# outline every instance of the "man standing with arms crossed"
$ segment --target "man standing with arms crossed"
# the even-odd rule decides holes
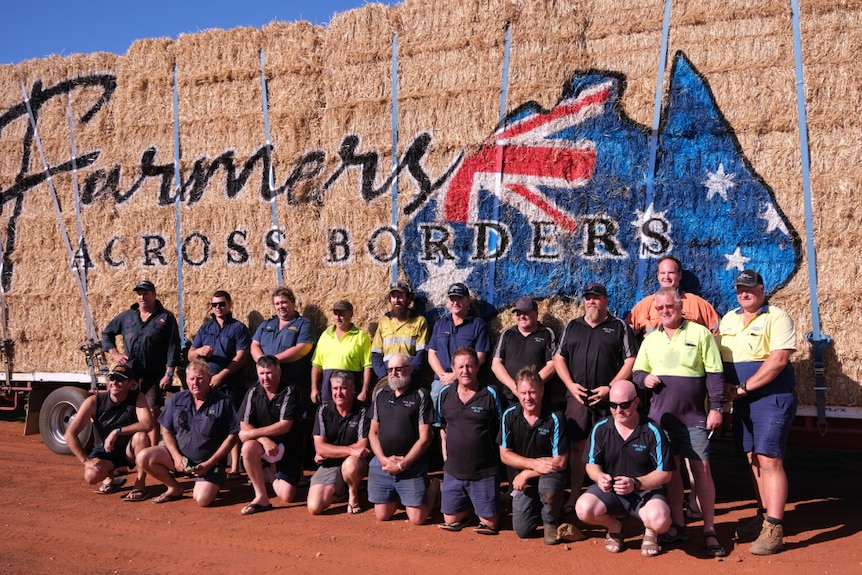
[[[102,333],[102,346],[116,364],[128,366],[139,378],[140,389],[147,399],[155,423],[150,433],[150,442],[154,447],[159,441],[159,428],[158,419],[165,400],[165,393],[171,387],[175,369],[179,362],[180,352],[180,337],[176,320],[173,314],[165,308],[157,298],[155,285],[150,280],[142,280],[132,289],[136,294],[137,302],[111,320]],[[116,340],[118,335],[122,336],[124,352],[118,351]]]

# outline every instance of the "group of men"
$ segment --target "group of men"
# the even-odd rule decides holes
[[[663,546],[687,539],[682,470],[688,464],[694,504],[702,515],[705,554],[715,557],[727,555],[714,529],[715,487],[709,462],[709,440],[722,424],[724,405],[733,400],[734,433],[751,466],[759,507],[757,517],[739,526],[737,536],[752,539],[751,552],[764,555],[781,551],[787,482],[782,463],[796,403],[790,356],[795,349],[794,325],[786,313],[766,303],[763,278],[749,269],[736,276],[738,307],[721,318],[705,300],[679,289],[683,266],[671,256],[658,262],[659,290],[636,305],[625,321],[610,314],[606,286],[591,282],[583,288],[584,315],[568,322],[559,338],[538,320],[538,303],[527,296],[514,305],[515,325],[503,331],[493,351],[485,319],[473,314],[471,293],[463,282],[450,285],[447,295],[450,314],[430,326],[414,307],[415,295],[403,281],[389,285],[389,307],[372,338],[353,323],[353,304],[343,299],[332,306],[332,324],[316,340],[311,322],[298,312],[294,292],[281,286],[272,295],[275,316],[259,325],[254,335],[232,315],[230,294],[216,290],[211,299],[211,318],[195,335],[186,369],[186,389],[163,401],[179,361],[179,339],[175,318],[157,301],[154,284],[145,280],[136,284],[137,303],[114,319],[103,332],[103,346],[116,363],[107,393],[88,398],[66,435],[70,448],[85,465],[85,479],[104,493],[116,492],[124,478],[114,476],[119,467],[137,468],[136,484],[123,498],[137,502],[151,497],[145,481],[149,474],[168,488],[153,500],[160,504],[184,496],[180,477],[195,477],[194,500],[209,506],[226,480],[239,476],[241,458],[255,495],[241,511],[244,516],[272,509],[266,485],[285,503],[298,498],[309,426],[318,467],[308,486],[308,512],[317,515],[344,496],[349,514],[363,511],[360,484],[367,475],[367,494],[378,520],[389,520],[402,504],[411,523],[423,524],[429,517],[439,495],[443,530],[460,531],[477,515],[477,534],[497,535],[502,514],[500,483],[505,473],[514,531],[521,538],[541,534],[547,545],[584,537],[564,519],[574,512],[583,523],[606,527],[605,549],[617,553],[624,548],[619,517],[630,514],[643,521],[642,555],[655,556]],[[438,433],[444,462],[442,484],[429,478],[429,452]],[[88,455],[76,435],[90,418],[95,422],[96,446]],[[246,391],[242,367],[251,357],[258,381]],[[498,385],[483,381],[479,371],[489,356]],[[434,374],[429,386],[421,376],[426,364]],[[594,482],[582,495],[585,474]],[[116,337],[122,336],[124,353],[117,350]]]

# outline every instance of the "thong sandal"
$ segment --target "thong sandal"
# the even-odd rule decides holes
[[[127,481],[125,477],[118,477],[113,479],[107,483],[103,483],[93,492],[97,494],[105,495],[114,493],[122,487]]]
[[[351,515],[355,514],[359,514],[363,512],[363,506],[359,503],[353,503],[347,502],[347,514]]]
[[[605,548],[607,552],[614,553],[619,553],[623,551],[624,543],[621,532],[613,533],[608,531],[605,538]]]
[[[658,543],[658,536],[654,533],[647,533],[645,532],[642,539],[641,552],[642,556],[647,557],[652,557],[656,556],[660,553],[661,549],[660,545]]]
[[[145,489],[134,488],[122,497],[123,501],[133,502],[137,502],[144,501],[150,497],[149,491]]]
[[[703,538],[705,546],[705,550],[707,555],[712,558],[727,557],[727,552],[720,543],[715,532],[713,531],[703,532]],[[710,539],[714,540],[716,543],[710,543]]]
[[[445,523],[445,522],[437,525],[438,528],[446,531],[457,532],[461,531],[465,526],[465,522],[459,522]]]

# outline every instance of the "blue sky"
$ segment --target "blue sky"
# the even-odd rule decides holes
[[[149,0],[142,2],[123,0],[40,0],[10,0],[4,3],[0,20],[0,64],[16,63],[33,58],[41,58],[53,54],[66,55],[100,51],[124,54],[134,40],[155,37],[176,37],[180,34],[215,28],[229,29],[239,26],[260,27],[274,20],[291,22],[304,19],[316,24],[327,24],[333,14],[368,4],[367,0],[255,0],[251,2],[216,0]],[[382,4],[396,5],[400,0],[376,0]]]

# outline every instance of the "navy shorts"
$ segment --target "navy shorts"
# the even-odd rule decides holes
[[[491,518],[499,514],[499,482],[496,476],[475,480],[460,480],[445,472],[441,489],[441,513],[452,515],[468,510],[472,507],[476,515],[480,517]]]
[[[664,487],[641,491],[637,491],[624,495],[618,495],[613,492],[608,492],[602,491],[595,483],[588,488],[586,492],[591,494],[598,498],[605,506],[609,515],[616,516],[626,514],[635,517],[639,517],[639,511],[645,504],[654,499],[662,501],[667,504]]]
[[[745,453],[750,452],[776,458],[784,458],[786,453],[790,427],[795,415],[798,401],[794,392],[773,394],[750,400],[743,399],[734,402],[733,415],[733,424],[734,438],[738,448]]]
[[[115,442],[115,449],[111,452],[106,452],[103,448],[93,449],[88,456],[92,459],[106,460],[112,462],[115,469],[121,467],[126,467],[133,469],[136,463],[134,459],[127,456],[127,447],[129,443],[130,436],[121,437],[126,441],[119,441]]]
[[[418,463],[404,472],[397,475],[392,475],[382,469],[378,458],[374,457],[369,464],[368,481],[368,497],[370,502],[376,504],[392,503],[400,500],[405,507],[420,507],[427,503],[427,489],[428,485],[427,472],[427,463]]]
[[[282,458],[275,463],[276,470],[275,479],[283,480],[294,486],[298,486],[302,479],[303,475],[303,467],[304,457],[302,453],[297,454],[295,453],[290,454],[285,453]],[[269,465],[265,461],[263,465]]]

